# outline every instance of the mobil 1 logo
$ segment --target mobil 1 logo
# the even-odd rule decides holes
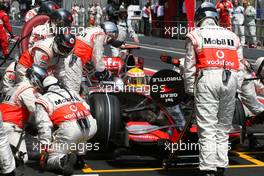
[[[167,107],[175,106],[181,102],[183,98],[185,93],[184,90],[184,81],[181,75],[175,71],[166,69],[165,70],[161,70],[157,72],[151,77],[150,82],[151,91],[150,94],[153,99]]]

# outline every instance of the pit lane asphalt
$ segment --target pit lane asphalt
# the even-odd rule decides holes
[[[87,168],[82,170],[76,170],[75,175],[105,176],[144,176],[163,175],[170,176],[174,175],[181,176],[198,176],[199,174],[196,166],[178,166],[167,171],[162,170],[161,166],[161,162],[152,157],[148,157],[135,155],[127,156],[125,155],[120,157],[115,160],[107,159],[95,159],[88,154],[87,163]],[[145,58],[145,66],[149,68],[158,70],[166,68],[169,69],[173,67],[169,65],[160,62],[159,58],[160,54],[165,53],[180,57],[184,57],[184,41],[179,41],[171,39],[163,39],[148,37],[140,37],[142,44],[142,48],[134,53],[144,58]],[[243,153],[230,152],[230,169],[227,170],[227,176],[264,176],[264,152],[247,152]],[[29,161],[29,163],[21,170],[24,175],[47,175],[51,176],[56,174],[49,172],[42,172],[37,163],[33,161]],[[245,57],[249,58],[253,63],[256,58],[264,55],[264,50],[246,49],[244,51]],[[13,29],[17,35],[20,30],[19,26]],[[2,71],[11,61],[9,60],[0,71]]]

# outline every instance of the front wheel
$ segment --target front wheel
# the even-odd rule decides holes
[[[118,134],[118,133],[122,128],[122,126],[120,117],[120,105],[119,100],[116,96],[107,94],[94,94],[89,97],[89,102],[91,110],[91,112],[93,116],[97,121],[97,132],[94,137],[92,141],[99,143],[99,150],[100,152],[104,152],[111,151],[116,148],[116,141]]]

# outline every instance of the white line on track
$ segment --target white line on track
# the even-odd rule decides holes
[[[149,44],[144,43],[140,43],[140,46],[152,47],[153,48],[164,49],[168,50],[177,51],[182,52],[180,51],[185,52],[185,49],[178,48],[168,47],[161,46]],[[138,43],[132,42],[127,42],[128,44],[132,44],[136,45]]]
[[[146,49],[159,51],[171,53],[184,55],[186,53],[183,52],[171,50],[164,49],[151,47],[142,45],[140,45],[141,48]]]
[[[71,175],[74,176],[99,176],[99,174],[80,174],[78,175]]]
[[[22,29],[22,26],[20,26],[12,25],[13,28],[17,28]]]
[[[75,175],[71,175],[74,176],[99,176],[99,174],[73,174]],[[62,175],[57,175],[60,176]]]

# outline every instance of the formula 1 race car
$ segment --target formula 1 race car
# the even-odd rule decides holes
[[[198,142],[197,127],[194,119],[193,100],[185,96],[183,79],[180,74],[172,70],[162,70],[156,73],[147,73],[151,78],[141,82],[141,86],[128,84],[126,81],[126,77],[118,76],[111,82],[103,82],[96,86],[89,87],[89,93],[87,101],[90,105],[92,115],[97,119],[98,131],[92,141],[100,143],[100,152],[112,152],[122,148],[128,152],[133,151],[137,153],[141,153],[159,158],[159,159],[170,158],[169,160],[164,160],[163,164],[164,168],[169,167],[170,160],[176,156],[175,152],[178,151],[173,144],[185,143],[186,145]],[[181,126],[179,123],[179,118],[170,109],[179,108],[179,102],[181,105],[181,110],[185,119],[185,125]],[[235,124],[230,136],[230,140],[238,142],[241,128]],[[155,93],[153,93],[153,82],[158,80],[165,86]],[[198,153],[198,148],[190,152]],[[177,95],[173,100],[171,95]],[[171,99],[176,104],[171,104]],[[122,68],[117,69],[122,71]],[[109,64],[109,59],[107,63]],[[163,99],[158,99],[162,97]],[[155,150],[158,152],[153,152]]]

